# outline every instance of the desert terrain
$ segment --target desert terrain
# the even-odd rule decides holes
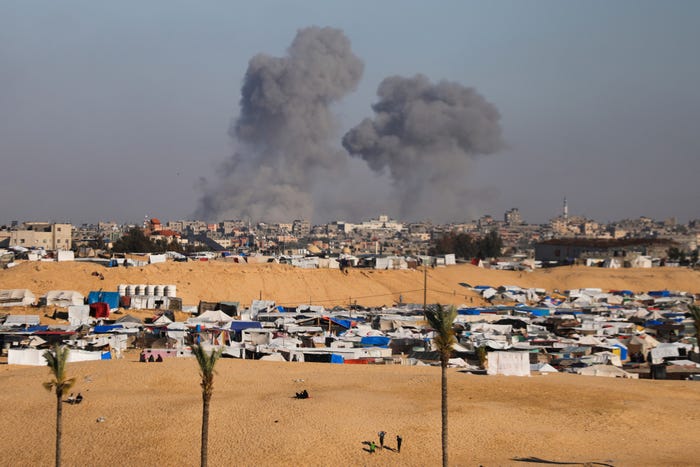
[[[209,465],[440,465],[440,368],[431,367],[260,362],[223,359],[218,362],[210,423]],[[530,465],[533,458],[560,463],[603,465],[697,465],[697,431],[700,426],[700,383],[688,381],[625,380],[558,374],[525,378],[476,376],[449,369],[450,465]],[[193,359],[167,359],[162,363],[139,363],[135,352],[120,360],[69,364],[68,374],[78,379],[74,391],[85,395],[82,405],[64,405],[63,465],[198,465],[202,401],[197,366]],[[0,273],[0,288],[29,288],[37,297],[49,290],[116,290],[117,284],[175,284],[185,303],[195,304],[199,300],[239,300],[244,304],[261,297],[284,304],[311,303],[329,306],[356,301],[364,305],[393,304],[402,294],[404,302],[423,302],[423,274],[419,271],[352,271],[346,276],[337,271],[296,269],[278,265],[243,265],[207,261],[203,263],[170,263],[139,268],[107,268],[85,263],[25,263]],[[548,290],[587,287],[641,291],[665,288],[700,293],[700,273],[686,269],[610,270],[575,267],[527,273],[492,271],[463,265],[428,270],[428,302],[477,304],[481,299],[459,283],[542,287]],[[0,365],[0,405],[6,428],[0,465],[52,465],[56,398],[40,385],[49,379],[48,368]],[[396,433],[404,438],[401,454],[388,449],[369,455],[363,442],[377,439],[377,431],[386,430],[389,447],[395,447]],[[307,388],[312,398],[296,401],[294,393]],[[101,271],[104,281],[90,274]]]

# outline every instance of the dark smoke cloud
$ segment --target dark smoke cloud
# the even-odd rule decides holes
[[[470,160],[477,155],[494,153],[503,147],[499,111],[473,89],[452,82],[442,81],[433,85],[426,76],[418,75],[412,78],[392,77],[384,79],[378,89],[379,101],[371,107],[376,114],[374,119],[366,119],[344,136],[343,145],[351,155],[362,158],[372,170],[382,173],[387,170],[394,184],[394,191],[400,205],[401,218],[430,218],[434,220],[464,218],[468,194],[464,186]]]
[[[241,93],[240,116],[230,130],[237,149],[231,159],[223,165],[217,186],[206,186],[196,217],[205,219],[240,218],[273,221],[286,221],[296,218],[310,219],[313,209],[311,194],[315,177],[321,172],[336,172],[346,157],[331,145],[337,130],[336,120],[330,111],[330,106],[356,88],[363,71],[363,62],[352,52],[350,42],[341,30],[330,28],[310,27],[299,31],[284,57],[276,57],[260,54],[250,60]]]

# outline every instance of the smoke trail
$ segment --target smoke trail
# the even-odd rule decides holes
[[[313,211],[311,195],[315,177],[319,172],[336,170],[343,160],[343,155],[330,144],[337,129],[335,119],[328,107],[356,88],[363,71],[363,62],[352,52],[350,42],[341,30],[330,28],[311,27],[299,30],[285,57],[276,57],[260,54],[250,60],[241,93],[240,116],[229,131],[238,149],[221,170],[221,179],[216,187],[206,186],[197,214],[197,218],[213,219],[228,218],[250,218],[255,220],[286,221],[296,218],[310,218]]]
[[[422,74],[412,78],[390,77],[382,80],[377,93],[380,100],[371,107],[376,114],[374,119],[365,119],[343,137],[343,145],[351,155],[363,158],[372,170],[380,173],[388,169],[400,207],[400,217],[460,218],[464,217],[465,198],[469,193],[464,186],[469,161],[477,155],[494,153],[503,147],[499,110],[473,89],[452,82],[442,81],[434,85]]]

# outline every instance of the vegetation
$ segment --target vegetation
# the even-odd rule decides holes
[[[448,419],[447,390],[447,375],[446,370],[456,339],[454,329],[454,321],[457,315],[457,309],[453,306],[445,308],[440,305],[432,307],[427,307],[425,311],[425,315],[431,327],[436,332],[432,342],[440,355],[441,369],[441,404],[442,426],[442,463],[443,467],[448,466]]]
[[[202,417],[201,440],[201,466],[206,467],[208,460],[208,433],[210,402],[213,392],[214,367],[221,354],[221,349],[214,350],[208,352],[200,345],[193,345],[192,351],[196,358],[200,371],[203,407]]]
[[[429,255],[454,254],[458,258],[470,259],[475,258],[484,259],[488,257],[496,257],[500,256],[503,244],[501,239],[497,231],[493,230],[481,238],[476,238],[470,234],[464,233],[458,233],[453,231],[437,239],[429,251]]]
[[[45,351],[43,355],[51,372],[53,379],[42,384],[49,391],[54,390],[56,395],[56,426],[55,465],[59,467],[61,463],[61,448],[62,426],[62,400],[64,392],[68,391],[75,384],[75,378],[67,378],[66,371],[67,362],[69,351],[68,347],[55,345],[52,350]]]
[[[698,346],[700,346],[700,306],[690,305],[689,308],[690,315],[694,322],[696,337]]]
[[[114,252],[125,253],[129,252],[134,253],[162,253],[168,251],[174,251],[182,253],[183,249],[179,243],[174,238],[169,244],[165,239],[161,240],[153,241],[149,239],[141,228],[135,227],[127,232],[124,236],[115,242],[112,251]]]

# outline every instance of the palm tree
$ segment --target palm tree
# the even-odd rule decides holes
[[[700,347],[700,306],[689,305],[689,310],[691,317],[693,320],[696,333],[696,337],[698,346]]]
[[[200,345],[192,345],[192,351],[196,358],[199,366],[201,380],[203,407],[202,418],[201,441],[201,466],[206,467],[208,459],[208,436],[209,414],[209,408],[213,390],[214,367],[222,352],[222,349],[218,349],[208,352]]]
[[[75,384],[75,378],[67,378],[66,371],[69,349],[64,346],[55,345],[52,350],[47,350],[43,353],[43,357],[45,358],[53,376],[53,380],[43,383],[44,388],[50,391],[54,388],[57,402],[56,411],[56,433],[55,456],[55,466],[59,467],[61,462],[62,413],[62,399],[64,392],[68,391]]]
[[[441,391],[442,437],[442,463],[443,467],[447,467],[448,463],[448,417],[447,394],[447,375],[446,371],[448,363],[452,353],[453,346],[456,342],[455,334],[453,324],[457,314],[457,309],[453,306],[444,309],[440,304],[425,308],[425,315],[430,325],[435,332],[433,339],[434,346],[440,355],[441,369]]]

